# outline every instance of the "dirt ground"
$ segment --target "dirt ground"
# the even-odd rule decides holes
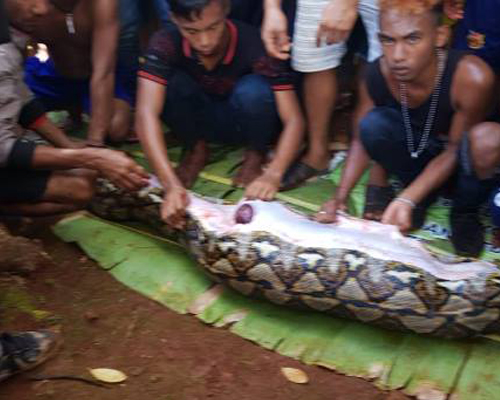
[[[52,360],[28,374],[18,376],[0,384],[0,400],[31,400],[40,399],[63,400],[143,400],[201,400],[206,399],[237,400],[403,400],[409,398],[398,392],[389,393],[378,390],[369,382],[336,374],[329,370],[308,366],[266,350],[227,331],[207,326],[191,316],[179,315],[156,303],[124,287],[85,256],[76,246],[65,244],[51,234],[49,227],[53,220],[44,220],[26,224],[9,224],[10,228],[29,237],[40,239],[44,250],[49,254],[51,261],[44,261],[39,269],[23,277],[0,274],[0,331],[34,329],[48,327],[61,329],[64,345]],[[106,388],[95,387],[83,382],[54,380],[46,381],[33,381],[29,377],[64,375],[89,377],[88,369],[101,367],[120,369],[130,377],[125,383]],[[308,374],[310,382],[304,386],[288,382],[280,373],[282,367],[300,368]]]

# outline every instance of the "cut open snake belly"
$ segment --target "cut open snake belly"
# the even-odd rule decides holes
[[[500,332],[500,275],[497,267],[489,262],[437,256],[429,251],[418,241],[401,235],[395,227],[341,215],[337,223],[325,225],[312,220],[278,202],[243,201],[236,205],[226,205],[192,195],[187,211],[188,223],[181,236],[186,247],[207,274],[246,295],[262,297],[274,303],[314,310],[387,328],[444,337],[464,337]],[[158,206],[162,200],[161,191],[155,184],[135,195],[125,194],[103,180],[92,208],[97,214],[106,218],[136,219],[160,229],[165,228],[159,216]]]

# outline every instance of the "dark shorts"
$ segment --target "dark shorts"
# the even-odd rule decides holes
[[[59,74],[56,70],[53,62],[50,58],[45,62],[40,61],[37,57],[30,57],[26,60],[25,67],[25,81],[31,90],[44,105],[49,110],[53,110],[69,104],[77,104],[83,107],[83,110],[88,113],[91,109],[90,94],[90,79],[69,79]],[[124,101],[133,106],[135,101],[133,88],[136,76],[126,72],[126,70],[117,65],[115,80],[114,97]]]
[[[47,187],[48,182],[51,175],[51,171],[34,170],[11,168],[0,168],[0,203],[38,202],[42,199]]]

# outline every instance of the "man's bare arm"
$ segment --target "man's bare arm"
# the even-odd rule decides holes
[[[147,79],[139,78],[138,83],[138,91],[136,113],[136,123],[135,128],[148,159],[151,163],[161,183],[165,190],[164,200],[161,209],[161,213],[162,219],[172,226],[178,228],[182,228],[185,223],[184,217],[186,208],[189,202],[186,190],[178,178],[168,157],[167,150],[167,146],[164,137],[160,116],[164,106],[164,102],[167,94],[167,90],[165,86]]]
[[[165,188],[172,186],[178,185],[182,186],[176,175],[172,165],[169,160],[167,152],[167,148],[160,118],[167,92],[167,88],[163,85],[144,78],[138,77],[138,92],[136,108],[136,119],[135,128],[144,150],[159,180]]]
[[[478,123],[484,120],[491,108],[494,83],[494,74],[482,60],[474,56],[469,56],[461,60],[452,83],[451,93],[452,103],[456,111],[453,118],[450,130],[448,143],[444,150],[428,164],[424,170],[387,208],[382,218],[382,222],[396,226],[404,233],[412,228],[412,217],[414,205],[419,203],[435,190],[442,186],[455,170],[457,162],[457,152],[464,133]]]
[[[120,187],[129,190],[137,190],[146,185],[147,181],[148,175],[143,168],[130,158],[121,152],[109,149],[97,149],[93,148],[75,149],[58,149],[47,146],[36,146],[31,163],[31,167],[35,169],[64,170],[78,168],[82,168],[94,170]]]
[[[66,135],[64,131],[53,123],[49,118],[45,117],[37,125],[34,130],[48,141],[55,146],[59,148],[81,148],[86,145],[82,142],[78,142],[73,140]]]
[[[330,0],[324,11],[318,28],[317,39],[317,45],[320,46],[324,40],[328,44],[338,43],[347,40],[356,22],[358,15],[358,0]]]
[[[348,197],[366,169],[369,167],[370,159],[361,141],[359,134],[360,123],[367,113],[374,109],[374,104],[368,92],[365,81],[359,84],[359,98],[354,117],[353,135],[348,152],[346,162],[342,172],[341,180],[332,199],[323,205],[322,212],[315,217],[321,222],[329,223],[336,221],[336,214],[338,210],[346,210]]]
[[[457,160],[457,151],[463,135],[475,125],[483,121],[491,111],[491,107],[493,103],[495,76],[486,63],[474,56],[466,56],[460,63],[453,82],[451,95],[456,112],[453,118],[449,134],[449,140],[447,146],[443,152],[430,162],[420,175],[400,196],[408,198],[417,204],[439,187],[453,174]]]
[[[281,7],[282,0],[264,0],[264,17],[261,31],[261,35],[267,51],[270,56],[283,60],[286,60],[290,58],[291,43],[288,34],[288,23],[287,18]]]
[[[116,57],[119,31],[118,8],[118,0],[93,0],[93,18],[92,53],[92,71],[90,92],[91,92],[92,111],[89,129],[88,139],[90,143],[98,144],[102,144],[110,126],[113,105],[115,78]]]

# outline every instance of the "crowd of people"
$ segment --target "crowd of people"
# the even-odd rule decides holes
[[[235,186],[244,188],[246,197],[272,201],[278,191],[291,189],[327,172],[331,156],[329,149],[332,113],[338,98],[338,69],[347,51],[361,54],[353,116],[351,141],[339,186],[315,218],[321,223],[335,223],[337,210],[347,211],[347,198],[364,172],[369,169],[364,217],[395,225],[404,233],[422,227],[427,209],[442,193],[451,198],[451,241],[458,255],[479,257],[484,247],[484,231],[478,211],[498,189],[497,171],[500,164],[500,93],[498,89],[500,69],[500,1],[414,0],[95,0],[2,0],[0,12],[0,214],[41,215],[62,213],[84,208],[92,198],[96,178],[102,175],[126,190],[135,191],[148,184],[148,173],[126,154],[106,147],[138,138],[154,172],[166,191],[160,214],[167,223],[182,230],[190,188],[208,161],[211,142],[234,144],[245,148],[242,163],[232,180]],[[0,335],[0,380],[45,361],[56,340],[47,331]],[[46,116],[52,110],[66,110],[75,125],[84,113],[90,117],[86,141],[76,141]],[[183,145],[183,156],[176,169],[168,158],[164,123]],[[47,46],[49,59],[43,60],[27,52],[28,43],[35,48],[39,42]],[[366,48],[353,48],[352,31],[365,35]],[[398,178],[404,189],[395,195],[388,177]],[[39,144],[24,134],[33,130],[50,144]]]

